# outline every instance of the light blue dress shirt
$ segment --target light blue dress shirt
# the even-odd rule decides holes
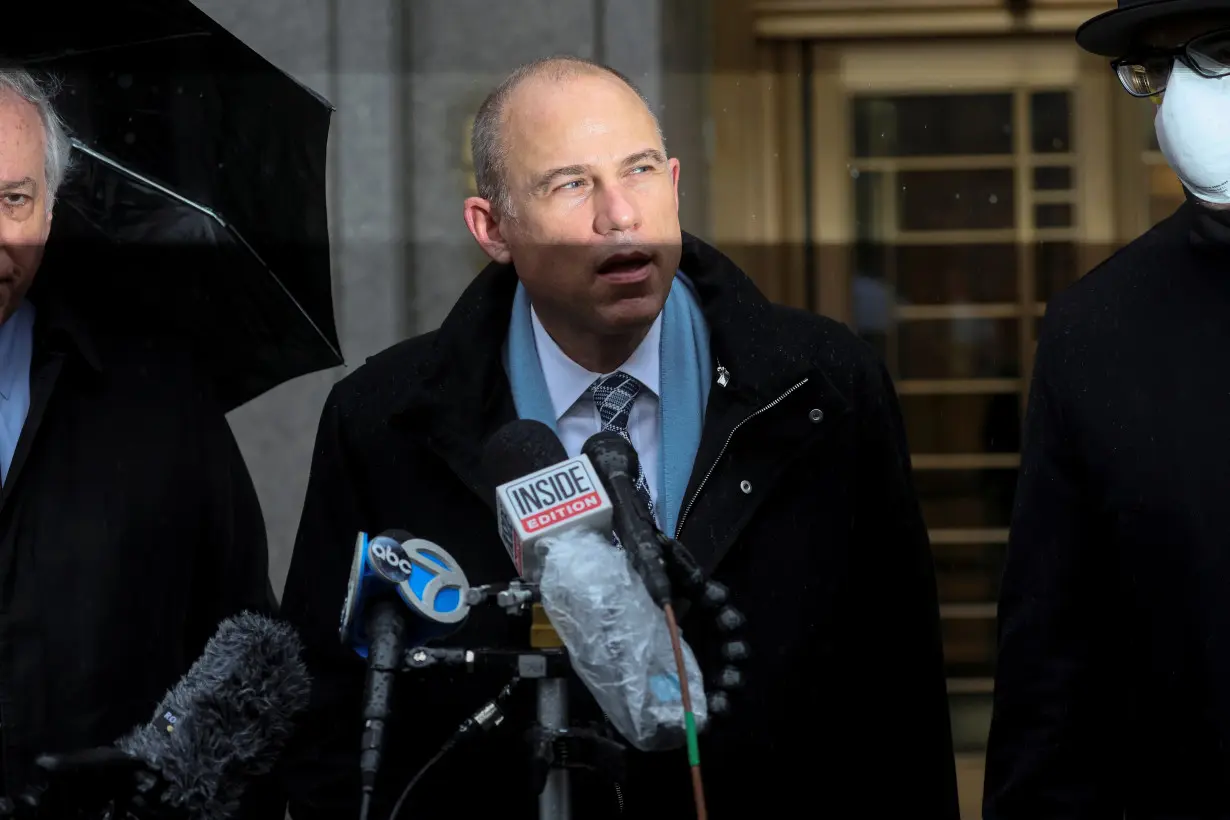
[[[569,457],[576,457],[589,437],[602,430],[602,420],[590,390],[594,381],[604,375],[586,370],[567,356],[547,332],[531,306],[531,320],[541,368],[555,412],[559,437]],[[660,486],[661,429],[659,411],[660,381],[660,345],[662,318],[660,313],[645,338],[619,369],[638,380],[645,389],[639,392],[630,411],[628,422],[629,437],[642,465],[655,508],[661,503]]]
[[[33,338],[35,311],[32,304],[23,300],[14,314],[0,325],[0,482],[6,482],[21,432],[29,410],[30,400],[30,374],[33,349]]]

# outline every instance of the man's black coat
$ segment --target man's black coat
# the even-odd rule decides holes
[[[836,322],[769,303],[728,259],[686,235],[681,268],[693,279],[712,335],[711,350],[730,376],[724,387],[715,378],[687,497],[694,500],[680,536],[746,614],[754,661],[728,720],[713,725],[699,743],[711,818],[739,817],[756,808],[863,807],[882,815],[957,818],[955,779],[932,560],[911,477],[894,388],[872,351]],[[339,646],[338,625],[356,534],[400,527],[441,545],[459,560],[473,585],[508,580],[515,574],[497,533],[493,492],[480,467],[484,441],[515,414],[500,355],[517,279],[512,269],[492,265],[470,286],[439,330],[389,348],[333,388],[323,413],[302,521],[283,600],[283,611],[313,648],[315,714],[303,722],[298,751],[287,763],[292,817],[333,820],[356,812],[364,664]],[[406,816],[537,817],[522,734],[532,715],[532,689],[502,729],[443,760],[426,775],[407,801]],[[498,691],[506,679],[443,672],[403,678],[373,816],[385,816],[402,788],[463,720]],[[619,790],[595,777],[574,776],[574,810],[577,817],[683,818],[693,813],[686,754],[633,754]],[[475,611],[451,645],[525,646],[528,625],[496,610]],[[704,669],[716,669],[714,630],[708,619],[690,615],[681,624]],[[574,716],[583,713],[592,700],[574,685]]]
[[[1000,602],[1000,645],[986,784],[985,818],[1230,818],[1230,382],[1230,231],[1224,218],[1188,201],[1172,216],[1116,254],[1050,303],[1039,343],[1026,424],[1021,471]]]
[[[255,491],[231,431],[190,351],[127,317],[95,314],[54,285],[53,271],[41,272],[29,297],[36,310],[35,347],[31,371],[31,405],[0,500],[0,725],[4,788],[11,794],[27,785],[35,755],[110,744],[136,724],[148,722],[166,691],[190,668],[221,620],[244,609],[271,614],[276,603],[269,585],[265,528]]]

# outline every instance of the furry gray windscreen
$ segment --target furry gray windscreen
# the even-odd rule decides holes
[[[311,681],[301,657],[301,644],[292,627],[261,615],[246,612],[223,622],[189,672],[167,693],[150,722],[118,741],[116,746],[146,761],[167,783],[163,800],[184,810],[196,820],[225,820],[236,815],[244,789],[252,780],[270,772],[293,731],[295,715],[307,707]]]

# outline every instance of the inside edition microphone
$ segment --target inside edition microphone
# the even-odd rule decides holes
[[[417,645],[453,633],[462,626],[470,610],[465,595],[470,586],[458,563],[441,547],[402,530],[389,530],[370,540],[365,532],[358,535],[340,627],[341,641],[368,662],[363,709],[364,729],[360,752],[360,768],[363,793],[361,819],[368,815],[383,750],[385,725],[391,713],[395,676],[401,668],[406,645]]]
[[[570,458],[553,430],[541,422],[525,419],[508,422],[485,445],[483,464],[485,474],[496,487],[497,513],[500,536],[521,578],[534,584],[541,579],[545,550],[551,539],[576,530],[611,531],[613,507],[587,456]]]

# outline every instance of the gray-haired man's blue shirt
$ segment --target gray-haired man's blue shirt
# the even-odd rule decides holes
[[[33,306],[27,301],[23,301],[13,315],[0,325],[0,483],[6,480],[30,405],[30,372],[33,349],[33,336],[35,313]]]

